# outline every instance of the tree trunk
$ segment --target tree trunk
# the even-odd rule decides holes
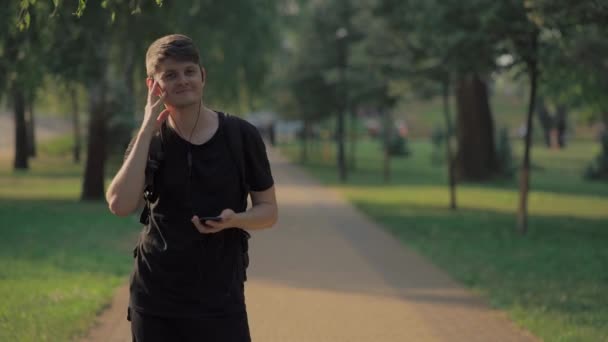
[[[337,138],[336,136],[338,147],[338,154],[337,158],[338,162],[339,176],[340,181],[345,182],[347,179],[346,162],[345,158],[344,129],[344,113],[341,109],[338,115],[337,130]]]
[[[527,203],[529,188],[531,147],[533,128],[533,122],[532,118],[535,106],[538,73],[536,60],[537,42],[538,37],[535,33],[532,38],[532,48],[535,53],[534,58],[528,62],[528,71],[530,78],[530,93],[529,106],[527,116],[527,126],[525,138],[524,160],[522,164],[520,180],[520,197],[518,215],[518,227],[521,234],[526,234],[527,230],[527,220],[528,216],[527,209]]]
[[[445,80],[443,86],[443,99],[444,113],[446,128],[446,153],[449,185],[450,199],[450,209],[454,210],[457,208],[456,199],[456,180],[454,166],[454,159],[452,151],[451,143],[451,139],[453,130],[451,120],[450,108],[449,101],[449,80]]]
[[[551,147],[551,132],[553,125],[551,116],[547,108],[543,97],[539,97],[537,102],[536,109],[541,126],[543,129],[545,145],[549,148]]]
[[[104,172],[106,153],[107,110],[106,105],[107,85],[104,79],[89,84],[89,94],[90,118],[88,128],[88,136],[86,162],[83,186],[83,191],[81,197],[82,200],[96,200],[103,199],[104,195]]]
[[[385,183],[389,183],[391,179],[390,166],[390,159],[391,159],[389,151],[388,146],[385,146],[384,149],[383,173],[383,179]]]
[[[457,132],[458,142],[457,165],[457,177],[464,180],[481,181],[489,179],[496,173],[498,166],[495,149],[494,130],[494,124],[488,98],[487,84],[477,75],[466,75],[459,79],[456,87],[457,109]]]
[[[29,169],[28,156],[28,149],[27,128],[25,116],[25,105],[26,101],[24,92],[20,85],[14,83],[12,91],[14,111],[15,131],[15,148],[14,169],[19,170]]]
[[[300,159],[301,163],[306,163],[308,160],[308,142],[310,134],[309,131],[310,122],[309,119],[305,118],[304,120],[302,134],[301,138],[301,142]]]
[[[355,110],[351,109],[350,122],[350,168],[353,172],[356,168],[356,155],[357,133],[357,116]]]
[[[33,96],[28,96],[27,100],[26,115],[27,138],[28,140],[28,157],[36,157],[35,121],[34,108],[34,100]]]
[[[381,112],[384,120],[383,125],[383,154],[384,158],[383,167],[383,178],[385,183],[389,183],[391,179],[390,164],[391,157],[389,149],[390,140],[392,132],[392,127],[391,118],[389,112],[383,109]]]
[[[346,79],[346,74],[347,56],[345,39],[343,38],[338,41],[339,58],[338,62],[340,77],[340,105],[337,123],[337,132],[338,154],[337,158],[339,173],[339,178],[341,182],[345,182],[347,179],[347,169],[345,153],[345,111],[348,106],[347,102]]]
[[[80,162],[81,158],[82,143],[81,139],[80,122],[80,114],[78,100],[77,95],[76,86],[72,84],[69,87],[69,91],[71,99],[72,113],[72,126],[74,143],[73,150],[73,160],[76,164]]]
[[[564,148],[566,145],[565,138],[567,127],[567,117],[568,109],[566,105],[562,104],[558,104],[556,110],[555,120],[556,122],[555,127],[557,131],[557,142],[560,149]]]

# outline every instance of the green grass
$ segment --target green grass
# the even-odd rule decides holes
[[[46,143],[38,145],[38,152],[46,156],[50,156],[63,157],[71,155],[74,147],[74,138],[72,134],[65,134],[50,139],[44,142]]]
[[[445,122],[443,110],[443,103],[440,96],[428,99],[417,99],[402,101],[393,112],[394,118],[404,118],[408,125],[411,136],[415,138],[424,138],[430,136],[435,127],[445,128]],[[489,100],[495,128],[499,130],[505,127],[511,135],[515,135],[517,129],[525,123],[528,104],[528,94],[526,89],[519,95],[520,91],[510,94],[503,89],[495,89]],[[591,126],[587,124],[585,119],[587,115],[573,108],[568,114],[568,132],[569,138],[573,137],[578,140],[594,140],[597,133]],[[534,139],[540,143],[543,139],[543,132],[536,117],[534,123]],[[456,121],[456,101],[454,97],[450,98],[452,122]]]
[[[395,116],[399,117],[403,116],[407,121],[412,135],[416,137],[424,137],[429,136],[435,126],[444,127],[445,124],[443,110],[443,103],[441,97],[435,97],[427,100],[421,100],[405,101],[399,105],[395,112]],[[525,122],[525,116],[527,105],[525,97],[514,95],[507,95],[501,92],[498,92],[490,98],[490,103],[495,123],[496,128],[506,127],[510,130],[515,129]],[[455,120],[455,100],[452,96],[450,99],[451,106],[452,120]]]
[[[381,154],[377,144],[369,141],[359,144],[356,172],[351,173],[348,184],[339,184],[332,160],[323,160],[320,153],[314,153],[306,167],[312,174],[327,184],[340,190],[358,207],[406,244],[428,258],[455,278],[487,299],[492,306],[506,311],[515,322],[546,341],[608,341],[608,236],[608,183],[584,182],[581,176],[586,164],[600,149],[591,142],[574,142],[566,151],[552,151],[539,147],[532,150],[535,168],[532,174],[532,191],[530,195],[529,233],[524,237],[514,232],[518,197],[516,179],[499,181],[486,184],[460,184],[457,191],[459,209],[455,212],[447,209],[449,199],[444,167],[432,167],[430,161],[430,143],[412,142],[413,155],[406,159],[395,159],[392,166],[392,181],[388,184],[383,183]],[[284,146],[283,150],[293,159],[298,159],[297,146]],[[516,145],[516,160],[520,160],[521,146]]]
[[[9,158],[3,157],[0,162],[0,299],[0,341],[68,341],[83,335],[90,327],[96,316],[109,302],[117,286],[125,282],[130,271],[132,263],[131,251],[139,226],[134,218],[121,219],[110,214],[105,203],[83,203],[77,200],[80,193],[82,165],[74,165],[68,159],[41,157],[33,161],[29,172],[12,172]]]

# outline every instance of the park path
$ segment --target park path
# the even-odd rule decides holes
[[[247,302],[253,342],[322,342],[363,341],[370,342],[399,341],[537,341],[534,337],[511,323],[504,314],[491,309],[482,299],[466,290],[433,265],[410,250],[353,207],[337,192],[322,186],[299,168],[289,163],[272,148],[269,152],[277,187],[280,215],[276,228],[254,233],[250,247],[252,261],[246,286]],[[131,341],[129,323],[125,318],[128,299],[128,285],[118,289],[112,304],[98,319],[97,323],[84,340],[96,342]]]

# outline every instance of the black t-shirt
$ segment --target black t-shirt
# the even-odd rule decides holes
[[[226,315],[245,311],[244,290],[244,273],[247,262],[246,252],[247,234],[239,228],[230,228],[214,234],[200,234],[191,222],[191,216],[218,216],[226,207],[241,213],[247,208],[246,194],[240,181],[240,172],[228,144],[226,116],[219,112],[219,127],[210,140],[201,145],[194,145],[183,139],[169,126],[163,125],[161,129],[162,145],[164,158],[154,178],[158,199],[151,208],[150,222],[143,227],[136,250],[136,257],[130,283],[130,306],[135,310],[154,315],[178,317],[198,317]],[[240,122],[245,168],[245,180],[251,191],[264,191],[274,184],[264,144],[256,128],[244,120],[231,118]],[[188,153],[192,155],[192,168],[188,166]]]

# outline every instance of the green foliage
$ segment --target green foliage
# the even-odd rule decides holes
[[[608,84],[608,71],[604,56],[608,50],[608,45],[604,38],[608,32],[605,23],[608,18],[608,5],[607,1],[589,2],[573,2],[561,0],[534,0],[528,2],[529,15],[532,21],[541,29],[540,36],[542,47],[539,57],[542,63],[541,72],[541,93],[550,98],[553,102],[565,104],[573,108],[579,108],[586,112],[588,121],[604,120],[608,123],[608,117],[601,118],[602,114],[608,112],[608,102],[603,95]]]
[[[311,5],[302,10],[302,16],[306,16],[306,20],[300,24],[300,32],[292,52],[293,56],[289,62],[285,72],[280,75],[279,84],[287,85],[288,94],[284,98],[283,107],[291,107],[293,112],[298,112],[300,117],[310,120],[314,120],[332,115],[338,111],[340,107],[338,71],[338,64],[336,32],[342,24],[338,17],[338,9],[342,2],[322,2]]]
[[[390,156],[399,157],[404,157],[409,156],[411,152],[407,143],[407,139],[403,137],[398,134],[392,134],[387,142],[387,150]]]
[[[0,8],[0,28],[2,32],[0,36],[1,52],[0,67],[0,94],[5,91],[17,89],[24,92],[27,99],[33,98],[37,89],[41,83],[40,75],[46,72],[45,65],[40,60],[49,47],[43,29],[45,25],[45,17],[36,13],[29,13],[27,10],[29,6],[35,6],[41,11],[46,11],[49,6],[46,2],[22,0],[24,1],[12,1]],[[23,30],[26,24],[35,29],[31,30]]]
[[[446,131],[441,125],[436,125],[433,129],[431,135],[431,146],[432,144],[431,161],[432,165],[439,165],[443,164],[446,156],[445,143],[447,142]]]
[[[72,154],[74,146],[74,142],[73,135],[64,135],[46,141],[38,147],[38,152],[43,155],[53,157],[68,157]]]
[[[516,169],[515,165],[513,161],[513,157],[511,145],[511,140],[509,136],[509,132],[507,128],[504,127],[500,130],[496,144],[496,155],[498,164],[498,168],[497,168],[503,177],[511,178],[514,176]]]
[[[277,3],[273,0],[256,1],[244,0],[204,3],[193,1],[172,2],[164,4],[162,0],[132,1],[107,0],[100,3],[80,0],[76,8],[65,2],[56,2],[53,10],[38,1],[24,7],[23,14],[45,18],[45,34],[52,49],[45,52],[44,57],[50,64],[52,72],[62,76],[68,81],[87,83],[100,80],[101,65],[111,64],[117,78],[125,74],[124,67],[132,60],[142,63],[148,43],[164,34],[179,32],[190,35],[200,47],[203,64],[207,69],[212,86],[208,87],[207,97],[218,105],[233,106],[233,110],[241,103],[257,105],[256,98],[265,92],[264,82],[274,49],[279,41],[276,27]],[[115,48],[122,53],[108,56],[107,50]],[[6,14],[16,16],[17,9],[8,8]],[[42,28],[30,26],[28,31],[43,32]],[[126,73],[141,72],[142,67],[135,67]]]
[[[604,131],[600,138],[601,144],[601,150],[598,156],[589,164],[585,170],[584,175],[585,179],[594,180],[608,180],[608,131]]]
[[[377,34],[381,36],[382,28],[373,28],[367,2],[334,1],[336,2],[311,2],[302,8],[298,17],[299,21],[296,31],[297,35],[292,40],[294,45],[288,52],[288,65],[285,71],[281,71],[277,81],[278,87],[288,86],[278,90],[281,94],[279,106],[289,111],[292,115],[311,120],[316,120],[343,111],[344,101],[350,109],[363,106],[390,108],[395,103],[388,91],[389,87],[385,72],[379,68],[380,64],[369,55],[375,49],[371,45],[372,39],[364,40],[365,35]]]

